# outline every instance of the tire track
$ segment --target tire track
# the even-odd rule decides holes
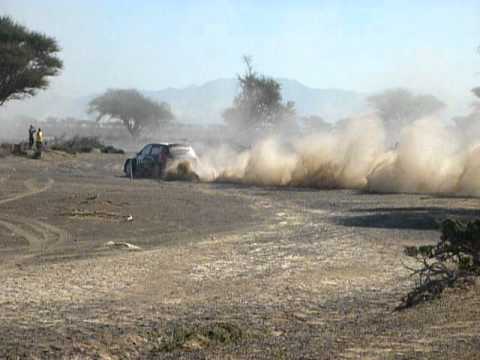
[[[64,230],[47,223],[36,220],[32,220],[15,216],[15,220],[3,216],[0,219],[0,226],[5,228],[28,241],[32,249],[38,251],[43,251],[52,246],[61,243],[67,242],[70,237],[70,234]]]
[[[11,169],[6,169],[6,175],[0,177],[0,184],[2,184],[9,180],[11,177],[16,171],[16,169],[14,168],[9,168]],[[0,168],[2,170],[3,172],[3,168]]]
[[[32,179],[28,180],[25,181],[24,184],[27,189],[27,191],[13,195],[13,196],[5,198],[6,199],[0,199],[0,205],[18,200],[22,199],[26,197],[41,193],[49,189],[53,185],[54,181],[53,179],[49,178],[46,184],[45,185],[38,187]]]

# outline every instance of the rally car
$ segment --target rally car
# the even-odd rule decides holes
[[[130,158],[125,161],[124,168],[125,175],[132,178],[137,177],[146,177],[165,178],[169,176],[175,176],[179,171],[183,173],[190,172],[192,176],[197,177],[193,170],[197,166],[198,158],[195,152],[191,146],[184,144],[155,143],[146,145],[134,158]]]

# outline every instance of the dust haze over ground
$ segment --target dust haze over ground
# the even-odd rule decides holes
[[[389,149],[385,144],[386,136],[382,121],[373,115],[354,118],[329,131],[320,131],[312,134],[291,136],[267,136],[244,151],[235,151],[226,145],[207,151],[201,159],[202,167],[198,170],[201,178],[207,181],[224,181],[267,186],[311,187],[321,189],[357,189],[385,193],[403,192],[414,193],[457,193],[465,195],[480,195],[480,141],[466,141],[460,130],[433,117],[420,119],[405,127],[401,130],[397,144]]]
[[[451,193],[475,196],[480,195],[480,130],[473,120],[468,124],[449,124],[437,117],[421,118],[400,130],[395,147],[386,145],[391,143],[382,121],[374,114],[353,117],[336,124],[330,129],[290,131],[278,131],[275,135],[243,134],[240,140],[236,134],[221,126],[190,126],[186,124],[176,124],[133,140],[121,124],[110,124],[102,125],[92,122],[65,121],[61,123],[36,122],[26,119],[4,123],[0,140],[10,139],[17,141],[23,140],[30,123],[43,128],[48,138],[77,135],[86,136],[98,136],[107,143],[121,147],[129,151],[138,151],[148,142],[186,142],[192,144],[200,157],[200,166],[195,170],[204,182],[220,181],[265,186],[310,187],[320,189],[355,189],[373,192],[390,193],[398,192],[417,193]],[[254,139],[249,146],[247,138]]]

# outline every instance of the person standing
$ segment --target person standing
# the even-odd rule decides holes
[[[36,158],[40,158],[41,156],[43,144],[43,133],[41,129],[42,128],[39,128],[36,133],[35,138],[35,156]]]
[[[29,149],[32,149],[34,142],[34,136],[36,131],[32,124],[31,126],[30,124],[29,131]]]

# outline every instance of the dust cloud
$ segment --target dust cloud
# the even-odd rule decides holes
[[[215,181],[240,183],[252,185],[268,186],[311,187],[321,189],[346,188],[385,193],[394,192],[429,193],[452,193],[480,196],[480,145],[470,142],[464,142],[455,129],[434,118],[421,119],[402,129],[399,136],[399,142],[392,148],[386,148],[386,137],[382,121],[375,116],[369,115],[353,119],[329,131],[323,131],[286,140],[280,136],[269,136],[244,151],[235,151],[225,145],[205,152],[201,159],[197,172],[203,181]]]
[[[422,119],[403,129],[397,148],[382,155],[377,164],[367,175],[367,190],[382,192],[455,193],[469,195],[480,195],[480,148],[478,144],[469,144],[464,142],[455,129],[446,126],[434,118]]]

